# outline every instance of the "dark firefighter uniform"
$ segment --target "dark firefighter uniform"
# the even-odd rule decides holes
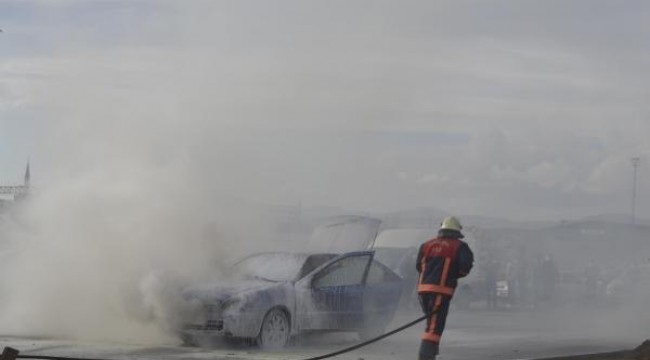
[[[419,299],[425,314],[433,314],[427,321],[427,325],[422,337],[419,355],[419,360],[434,360],[437,354],[440,341],[445,325],[450,303],[459,279],[468,275],[473,265],[473,254],[468,245],[460,239],[464,237],[460,231],[462,227],[457,219],[452,216],[443,220],[437,237],[422,244],[419,250],[416,267],[419,273],[418,290]]]

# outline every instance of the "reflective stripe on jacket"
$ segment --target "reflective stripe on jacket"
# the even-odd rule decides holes
[[[429,292],[452,296],[457,285],[457,279],[461,278],[468,275],[473,265],[473,254],[468,245],[460,239],[441,237],[437,237],[422,244],[419,250],[416,267],[420,274],[418,284],[418,293]]]

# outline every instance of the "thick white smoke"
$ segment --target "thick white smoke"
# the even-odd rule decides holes
[[[180,48],[166,49],[87,50],[65,49],[41,65],[52,76],[31,88],[30,98],[39,108],[43,117],[38,153],[33,162],[34,193],[3,226],[3,242],[8,250],[1,265],[0,332],[16,334],[36,334],[136,341],[171,341],[165,330],[177,322],[183,305],[176,286],[186,280],[217,276],[221,267],[235,256],[248,251],[251,244],[264,244],[262,215],[244,205],[218,182],[221,177],[231,177],[238,167],[230,152],[231,125],[248,119],[227,109],[228,84],[217,81],[207,65],[219,59],[214,53],[195,50],[185,54]],[[231,101],[242,101],[233,94]]]
[[[73,336],[145,340],[160,339],[159,325],[167,325],[172,315],[163,312],[176,309],[169,303],[178,297],[177,288],[165,288],[177,278],[198,278],[218,274],[218,262],[224,262],[236,248],[225,243],[235,239],[219,233],[214,221],[218,216],[205,204],[210,198],[200,199],[178,187],[168,185],[164,178],[173,174],[146,168],[132,169],[123,167],[123,175],[112,174],[108,165],[104,171],[96,169],[94,173],[77,173],[77,177],[64,178],[50,187],[41,189],[20,209],[12,226],[4,232],[13,241],[6,262],[2,264],[2,305],[0,315],[2,330],[14,333],[49,334]],[[155,274],[161,274],[164,278],[152,279]]]

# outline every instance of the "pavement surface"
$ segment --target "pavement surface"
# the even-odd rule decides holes
[[[507,360],[550,358],[554,357],[609,352],[633,349],[650,336],[650,321],[646,332],[639,332],[634,325],[623,322],[621,326],[629,325],[635,329],[628,334],[624,328],[599,329],[603,319],[594,318],[592,312],[576,316],[576,309],[551,313],[543,312],[519,312],[497,311],[451,312],[441,347],[440,360],[498,359]],[[348,333],[303,335],[297,338],[284,350],[272,352],[263,351],[246,344],[218,344],[213,348],[184,347],[174,343],[152,345],[97,342],[81,342],[69,339],[57,339],[32,337],[0,336],[0,345],[14,347],[24,355],[40,355],[110,359],[165,360],[191,359],[232,360],[298,360],[316,356],[356,344],[359,340],[356,334]],[[336,357],[342,360],[360,360],[416,359],[422,323],[412,328],[364,348]],[[419,317],[419,312],[405,311],[396,316],[391,329]],[[607,326],[618,325],[609,321]]]
[[[542,360],[650,360],[650,340],[646,340],[643,344],[632,350],[625,351],[621,351],[609,353],[593,354],[588,354],[579,356],[563,357],[559,357],[547,359],[539,359]]]

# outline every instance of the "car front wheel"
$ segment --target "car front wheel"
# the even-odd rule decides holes
[[[257,338],[257,342],[259,346],[265,349],[279,349],[284,347],[288,342],[290,335],[290,323],[288,315],[279,308],[275,308],[268,311],[263,320],[259,334]]]

